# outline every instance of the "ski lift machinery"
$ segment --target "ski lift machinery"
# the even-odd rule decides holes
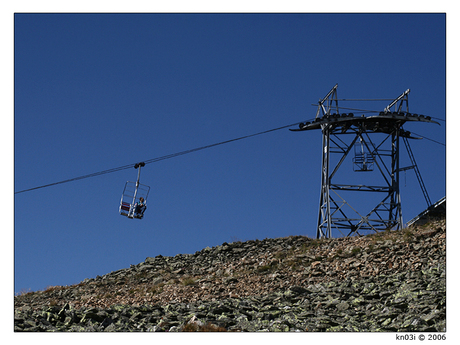
[[[143,213],[137,214],[135,212],[135,206],[142,196],[146,203],[150,189],[150,187],[139,183],[140,179],[140,173],[141,167],[145,166],[145,162],[141,162],[134,165],[134,169],[138,169],[137,182],[127,181],[124,188],[120,203],[119,210],[120,215],[126,216],[132,219],[143,219]]]

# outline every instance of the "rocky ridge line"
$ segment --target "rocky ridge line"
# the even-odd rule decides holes
[[[217,329],[251,331],[269,330],[296,331],[344,331],[415,330],[444,331],[445,325],[445,219],[425,226],[361,237],[320,240],[313,240],[302,236],[231,243],[204,249],[194,254],[149,258],[139,264],[82,282],[74,286],[56,287],[15,297],[15,330],[20,331],[54,330],[63,331],[122,331],[197,330],[209,324]]]

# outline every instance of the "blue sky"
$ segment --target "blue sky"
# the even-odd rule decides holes
[[[22,14],[14,16],[14,188],[15,192],[220,142],[314,118],[316,111],[314,104],[338,82],[338,98],[356,99],[395,98],[410,87],[409,103],[411,112],[435,117],[440,124],[406,124],[404,128],[440,143],[446,144],[446,18],[444,14]],[[53,285],[69,285],[141,262],[147,257],[192,253],[224,242],[301,235],[315,237],[320,193],[321,133],[317,131],[295,133],[285,129],[146,165],[142,170],[140,182],[152,187],[144,220],[131,220],[118,214],[118,205],[125,182],[137,178],[135,168],[16,194],[14,198],[14,292],[40,290]],[[446,147],[426,139],[410,143],[432,202],[446,195]],[[401,176],[402,216],[406,222],[427,207],[413,170]],[[381,111],[389,101],[348,103],[340,105]],[[400,165],[410,165],[403,151]],[[350,169],[343,172],[345,177],[357,174]]]

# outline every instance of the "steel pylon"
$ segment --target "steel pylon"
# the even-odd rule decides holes
[[[370,116],[355,117],[352,113],[340,114],[337,97],[337,85],[335,85],[327,95],[319,102],[315,119],[311,122],[301,123],[296,131],[320,129],[322,133],[322,157],[320,201],[316,234],[316,238],[331,238],[337,231],[340,236],[360,235],[389,229],[396,230],[403,228],[401,201],[399,185],[401,171],[413,168],[418,172],[406,139],[415,139],[410,132],[405,131],[402,126],[409,121],[435,122],[429,117],[409,113],[408,104],[408,89],[382,111]],[[344,165],[353,153],[352,161],[353,171],[363,174],[373,172],[366,179],[361,177],[348,183],[340,182],[351,174],[341,174],[339,169]],[[413,165],[405,168],[400,167],[400,138],[406,143]],[[365,211],[353,204],[356,199],[365,200]],[[421,184],[424,195],[428,196],[422,183]],[[357,192],[363,198],[356,198]],[[352,202],[351,194],[356,197]]]

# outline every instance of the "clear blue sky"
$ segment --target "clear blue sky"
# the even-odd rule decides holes
[[[15,14],[14,30],[14,189],[19,191],[219,142],[310,119],[316,115],[315,103],[338,82],[338,98],[395,98],[408,88],[410,112],[438,117],[440,124],[406,124],[405,129],[446,144],[446,55],[445,14],[72,14]],[[117,214],[124,182],[137,178],[135,168],[18,194],[14,198],[14,264],[15,292],[44,289],[48,286],[69,285],[139,263],[149,257],[191,253],[226,242],[300,235],[315,237],[320,191],[321,133],[317,131],[295,133],[285,129],[146,165],[141,174],[141,182],[152,187],[144,220],[131,220]],[[432,202],[446,195],[446,147],[425,139],[410,143]],[[401,177],[403,217],[406,222],[427,207],[413,171],[409,171]],[[381,111],[389,102],[362,102],[341,105]],[[401,166],[410,165],[404,151],[401,155]],[[351,168],[343,174],[354,174]]]

